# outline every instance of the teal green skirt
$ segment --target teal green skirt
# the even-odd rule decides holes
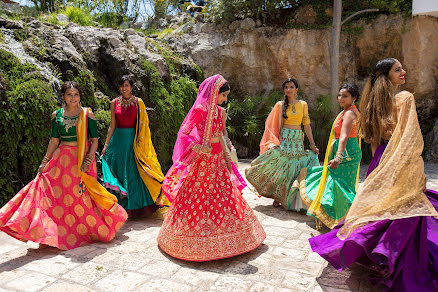
[[[281,138],[281,146],[268,150],[252,161],[250,168],[246,169],[245,173],[248,180],[255,188],[260,195],[268,198],[272,198],[276,201],[281,203],[282,207],[289,210],[294,210],[307,209],[300,197],[298,188],[292,187],[302,168],[315,166],[319,164],[317,155],[313,152],[308,150],[304,150],[303,141],[303,134],[302,130],[295,130],[284,128],[280,132]]]
[[[362,157],[362,153],[357,138],[348,138],[343,160],[337,169],[332,169],[328,167],[327,179],[321,203],[321,207],[317,212],[316,217],[322,221],[327,227],[332,228],[342,221],[351,205],[356,195],[356,182],[358,171],[358,167]],[[316,195],[321,180],[323,169],[322,165],[315,167],[311,167],[303,171],[298,179],[301,196],[306,205],[310,206]],[[337,151],[339,143],[337,138],[333,145],[333,149],[331,154],[329,160],[333,159]]]
[[[136,217],[146,215],[154,212],[157,208],[153,200],[147,187],[141,177],[138,170],[133,147],[133,143],[135,136],[135,128],[116,128],[108,145],[106,152],[102,160],[102,169],[105,187],[118,198],[118,202],[127,212],[130,217]]]

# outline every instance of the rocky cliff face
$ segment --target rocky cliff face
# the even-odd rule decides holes
[[[14,39],[22,42],[24,48],[23,52],[34,58],[37,62],[49,64],[52,69],[62,75],[63,80],[84,72],[88,72],[96,77],[103,86],[109,89],[109,93],[118,94],[118,78],[125,74],[133,74],[137,82],[138,94],[147,99],[148,93],[144,86],[148,81],[148,77],[142,68],[142,63],[146,60],[155,66],[161,77],[165,80],[170,78],[169,64],[162,55],[163,48],[155,41],[132,29],[119,30],[108,28],[84,27],[71,23],[64,27],[42,22],[31,18],[20,21],[14,21],[0,17],[0,27],[4,34],[11,34]],[[182,72],[196,79],[198,74],[193,63],[181,58],[175,57],[177,65]],[[0,43],[0,47],[17,55],[17,48],[6,42]]]
[[[280,89],[282,81],[290,76],[294,76],[299,80],[301,93],[311,102],[319,95],[328,95],[330,91],[330,67],[329,54],[330,30],[278,29],[270,27],[260,27],[251,19],[231,23],[228,27],[205,23],[195,25],[191,32],[167,38],[168,42],[179,52],[190,58],[203,69],[206,75],[221,73],[230,81],[232,87],[242,89],[250,94],[265,94],[274,89]],[[368,23],[362,22],[355,23],[354,28],[342,31],[341,39],[340,82],[354,82],[362,86],[376,60],[387,57],[396,57],[401,61],[407,72],[407,83],[403,89],[413,92],[416,96],[419,118],[423,133],[426,137],[426,158],[438,160],[438,134],[437,130],[438,102],[438,39],[435,34],[438,29],[438,18],[423,16],[407,17],[397,16],[383,16]]]
[[[100,85],[96,89],[113,98],[118,92],[117,79],[124,74],[131,73],[135,75],[140,96],[144,97],[147,103],[149,78],[142,67],[142,62],[146,60],[154,65],[163,80],[171,78],[171,69],[162,46],[167,44],[188,59],[179,58],[176,63],[179,71],[195,78],[199,75],[191,60],[202,68],[206,76],[222,73],[234,89],[254,95],[266,95],[274,89],[280,89],[282,81],[293,75],[299,80],[301,93],[312,103],[320,95],[328,95],[330,91],[329,62],[330,29],[283,29],[264,27],[250,19],[234,22],[228,26],[200,22],[194,23],[186,20],[178,22],[180,26],[172,33],[159,42],[131,29],[122,30],[78,26],[72,23],[62,27],[28,18],[21,21],[12,21],[0,17],[0,26],[4,33],[12,33],[17,40],[21,39],[25,52],[59,72],[64,79],[81,74],[88,73],[95,77]],[[438,29],[438,18],[421,16],[407,18],[400,15],[382,17],[368,22],[356,22],[353,28],[345,27],[341,37],[340,82],[353,82],[363,85],[371,68],[378,59],[391,56],[399,59],[407,71],[407,86],[403,87],[416,95],[419,118],[426,143],[426,158],[438,161],[438,76],[438,39],[435,34]],[[6,45],[0,43],[0,47],[8,49]]]

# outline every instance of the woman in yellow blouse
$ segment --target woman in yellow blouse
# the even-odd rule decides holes
[[[301,168],[315,166],[319,165],[318,158],[319,151],[314,142],[310,122],[307,102],[295,99],[299,88],[298,81],[294,78],[289,78],[283,82],[282,86],[285,96],[284,101],[277,102],[266,121],[264,134],[260,144],[260,156],[253,161],[250,168],[246,169],[246,176],[248,180],[256,189],[260,195],[274,199],[273,206],[278,207],[280,203],[285,209],[298,211],[306,208],[301,199],[296,188],[292,188],[292,184],[296,179],[300,172]],[[303,139],[302,124],[309,140],[312,151],[304,150]]]

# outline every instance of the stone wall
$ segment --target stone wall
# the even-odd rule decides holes
[[[330,91],[330,61],[329,55],[330,29],[282,29],[260,26],[248,18],[226,26],[203,23],[196,24],[191,32],[178,36],[172,35],[166,39],[176,50],[190,58],[204,70],[206,76],[221,73],[230,82],[232,87],[240,89],[252,95],[266,94],[274,89],[280,89],[282,81],[290,76],[294,76],[299,80],[301,93],[311,102],[319,95],[328,95]],[[399,14],[391,16],[382,16],[369,22],[361,21],[354,23],[355,30],[345,28],[341,36],[340,82],[355,82],[360,86],[364,84],[369,72],[377,60],[387,57],[396,57],[401,61],[407,72],[407,84],[403,87],[416,95],[419,118],[423,133],[426,137],[426,158],[438,160],[438,146],[431,141],[438,141],[438,132],[433,130],[438,128],[438,39],[436,35],[438,28],[438,18],[427,16],[405,17]]]

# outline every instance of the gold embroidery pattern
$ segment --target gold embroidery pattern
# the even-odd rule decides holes
[[[241,193],[231,182],[222,152],[208,156],[204,154],[192,167],[178,194],[174,203],[170,209],[158,236],[158,244],[164,251],[174,257],[186,260],[197,261],[204,261],[230,257],[250,251],[258,247],[265,238],[266,234],[251,209],[242,197]],[[243,207],[239,213],[239,205]]]
[[[64,125],[66,131],[67,133],[69,129],[76,126],[79,115],[79,114],[75,116],[70,117],[66,117],[64,114],[64,111],[62,111],[62,116],[60,117],[60,121],[62,125]]]
[[[126,99],[121,96],[120,95],[117,99],[118,103],[119,104],[125,109],[126,109],[131,106],[136,104],[138,98],[132,95],[129,99]]]
[[[272,198],[280,202],[287,201],[288,196],[291,191],[293,183],[298,176],[302,168],[307,167],[315,166],[319,165],[317,157],[312,151],[304,150],[302,138],[302,130],[297,130],[283,129],[281,135],[281,146],[267,151],[258,157],[251,163],[251,167],[245,170],[245,174],[247,179],[254,187],[260,195],[268,198]]]

